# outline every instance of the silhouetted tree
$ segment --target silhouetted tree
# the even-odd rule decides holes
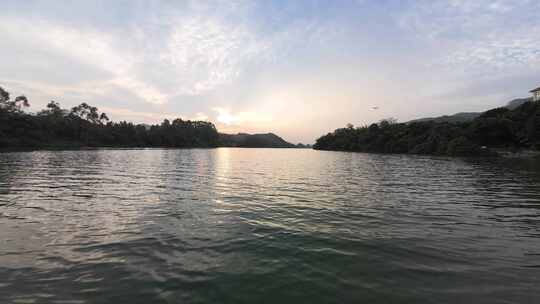
[[[513,110],[505,108],[497,108],[485,112],[470,122],[461,123],[438,122],[429,121],[425,122],[399,123],[393,119],[386,119],[366,127],[352,128],[351,124],[320,137],[313,148],[323,150],[338,150],[363,152],[459,155],[467,156],[474,155],[493,155],[491,148],[525,148],[540,149],[540,102],[527,102]]]
[[[107,117],[106,113],[101,113],[100,117],[99,118],[100,123],[103,123],[101,124],[108,122],[109,120],[108,115]]]
[[[10,93],[5,90],[1,87],[0,88],[0,109],[1,109],[8,112],[16,112],[21,111],[22,106],[23,107],[29,107],[30,105],[28,100],[26,96],[22,95],[17,97],[13,100],[10,99]]]
[[[10,95],[9,92],[5,91],[1,86],[0,89],[0,103],[4,103],[8,101],[10,99]]]
[[[97,108],[89,105],[86,103],[81,103],[81,104],[77,106],[72,108],[70,116],[71,115],[78,117],[91,123],[99,123],[100,121],[99,117],[100,119],[99,113]]]
[[[9,92],[0,87],[0,148],[30,146],[34,147],[55,145],[84,146],[158,147],[216,147],[219,143],[218,132],[212,123],[207,122],[176,119],[171,122],[165,119],[161,125],[148,126],[144,125],[135,125],[129,122],[111,122],[106,113],[100,113],[98,108],[85,103],[76,106],[69,110],[62,109],[59,103],[51,100],[44,109],[33,115],[20,111],[21,107],[28,106],[28,100],[23,95],[11,101]]]

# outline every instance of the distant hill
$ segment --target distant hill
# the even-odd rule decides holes
[[[439,123],[443,122],[456,123],[466,122],[471,121],[476,118],[482,113],[478,112],[460,112],[462,113],[458,113],[451,115],[447,115],[436,117],[422,118],[414,120],[409,121],[408,123],[423,122],[435,122]]]
[[[508,104],[504,107],[507,108],[510,110],[514,110],[523,104],[527,102],[532,101],[532,98],[517,98],[519,99],[515,99],[507,103]]]
[[[312,149],[312,145],[311,144],[307,144],[300,143],[296,144],[296,148],[303,149]]]
[[[469,122],[480,116],[484,112],[461,112],[451,115],[445,115],[437,117],[422,118],[409,121],[406,123],[423,122],[435,122],[440,123],[444,122],[453,123],[458,123]],[[512,110],[529,101],[531,101],[531,98],[519,98],[510,101],[503,107]]]
[[[340,128],[317,139],[314,149],[319,150],[349,151],[364,152],[424,154],[456,156],[493,156],[521,150],[529,150],[540,151],[540,102],[535,102],[524,99],[511,101],[507,106],[495,108],[484,112],[470,121],[455,123],[431,120],[411,123],[396,123],[392,120],[386,120],[366,126],[355,128],[350,124],[344,128]],[[539,154],[535,152],[529,155]]]
[[[271,133],[261,134],[250,134],[244,133],[232,134],[228,134],[220,133],[219,136],[220,146],[229,147],[238,147],[261,148],[292,148],[296,145],[291,144],[275,134]]]

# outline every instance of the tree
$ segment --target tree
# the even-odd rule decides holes
[[[9,101],[10,97],[10,96],[9,92],[5,91],[1,86],[0,89],[0,103],[2,103],[2,104],[8,101]]]
[[[91,106],[84,102],[79,105],[75,107],[73,107],[71,111],[71,115],[75,116],[94,124],[99,124],[101,121],[100,116],[98,110],[98,108],[96,107]],[[107,117],[106,114],[105,117]]]
[[[15,106],[19,107],[23,106],[25,107],[29,107],[30,105],[28,100],[26,96],[22,95],[17,97],[16,97],[14,101]]]
[[[105,114],[107,113],[101,113],[100,118],[99,116],[99,121],[103,124],[109,121],[109,119],[107,115]]]
[[[380,126],[384,128],[387,127],[394,125],[397,123],[397,119],[391,117],[389,118],[388,118],[380,120],[379,125]]]
[[[8,112],[20,112],[22,107],[29,107],[30,105],[28,100],[26,96],[22,95],[17,97],[13,100],[10,99],[10,93],[5,90],[1,87],[0,88],[0,108],[4,109]]]
[[[54,101],[55,100],[51,100],[46,106],[48,110],[54,113],[56,112],[60,112],[61,110],[60,104],[59,103]]]
[[[218,134],[214,125],[208,122],[183,120],[179,118],[171,121],[165,119],[162,124],[150,126],[144,125],[135,125],[129,122],[110,122],[106,113],[99,113],[98,108],[83,102],[69,110],[62,109],[59,103],[53,100],[48,103],[45,109],[41,110],[37,115],[23,113],[20,109],[29,105],[28,99],[23,95],[11,100],[9,92],[0,87],[0,148],[25,147],[38,147],[59,145],[80,146],[111,146],[134,147],[148,146],[163,147],[214,147],[218,145]]]
[[[61,108],[59,103],[52,100],[46,105],[46,109],[43,110],[38,113],[38,115],[43,116],[52,116],[56,118],[59,118],[65,116],[66,111]]]

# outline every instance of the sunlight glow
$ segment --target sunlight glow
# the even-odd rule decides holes
[[[230,125],[237,121],[237,118],[232,115],[229,113],[222,110],[220,110],[217,119],[218,122],[228,125]]]

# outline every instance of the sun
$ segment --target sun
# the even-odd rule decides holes
[[[224,124],[229,125],[230,125],[236,121],[236,118],[232,115],[228,113],[224,112],[221,112],[217,118],[217,121]]]

